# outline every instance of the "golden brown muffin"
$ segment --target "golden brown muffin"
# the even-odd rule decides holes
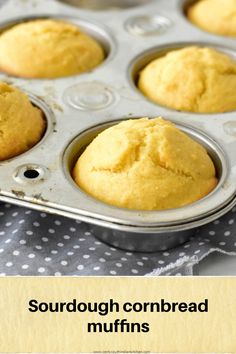
[[[39,109],[33,106],[26,95],[18,89],[1,82],[0,83],[0,161],[5,160],[20,154],[28,150],[40,140],[45,130],[46,123],[42,113]]]
[[[215,167],[205,148],[181,131],[173,124],[161,118],[150,119],[144,118],[125,121],[105,130],[96,137],[79,158],[73,170],[72,174],[75,181],[85,192],[106,203],[120,207],[139,210],[160,210],[180,207],[201,199],[213,190],[217,183]]]
[[[202,48],[193,46],[170,52],[164,56],[154,60],[145,67],[141,72],[139,77],[138,86],[142,93],[156,103],[177,110],[201,113],[218,113],[236,110],[236,62],[226,55],[212,48]]]
[[[80,74],[94,68],[104,60],[104,52],[102,47],[92,38],[79,30],[77,26],[58,20],[49,20],[41,19],[19,24],[5,31],[0,37],[0,69],[12,75],[31,78],[57,78],[72,75]]]
[[[187,12],[187,16],[191,22],[202,29],[212,33],[221,35],[228,36],[236,37],[236,0],[200,0],[190,6]]]

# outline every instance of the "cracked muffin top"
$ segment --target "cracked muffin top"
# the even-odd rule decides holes
[[[104,51],[100,44],[95,40],[83,32],[75,25],[58,20],[53,20],[44,19],[40,20],[35,20],[15,25],[11,28],[3,32],[0,36],[0,69],[3,71],[15,76],[33,78],[56,78],[79,74],[91,70],[100,64],[104,59]]]
[[[8,159],[20,154],[28,150],[37,143],[39,142],[43,135],[46,127],[46,122],[41,111],[37,108],[33,106],[26,95],[18,89],[3,82],[0,82],[0,161]]]
[[[172,51],[148,64],[140,73],[138,82],[138,86],[142,93],[156,103],[176,110],[200,113],[220,113],[236,110],[236,62],[227,55],[212,48],[192,46],[181,49]]]
[[[80,188],[92,196],[106,203],[120,207],[139,210],[161,210],[180,207],[201,199],[213,190],[217,183],[215,167],[205,148],[181,131],[173,124],[161,118],[150,119],[142,118],[122,122],[105,130],[97,136],[80,156],[72,172],[73,178]]]
[[[236,37],[236,0],[201,0],[196,2],[191,6],[189,8],[187,12],[187,16],[192,23],[204,30],[212,33],[221,35],[228,36]]]

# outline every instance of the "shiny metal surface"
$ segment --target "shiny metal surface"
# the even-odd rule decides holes
[[[17,204],[81,220],[89,223],[98,236],[104,241],[125,249],[152,251],[172,247],[184,241],[194,232],[194,228],[209,222],[224,214],[236,203],[236,112],[220,114],[197,114],[175,111],[155,104],[144,97],[135,86],[138,71],[153,58],[162,55],[167,51],[191,44],[208,45],[218,48],[236,59],[236,44],[234,39],[225,38],[204,32],[194,26],[185,18],[183,8],[187,1],[180,0],[169,0],[143,1],[131,2],[119,0],[119,6],[107,9],[104,2],[95,1],[97,8],[99,3],[104,5],[97,12],[82,5],[83,1],[76,7],[54,0],[47,0],[33,1],[10,0],[2,6],[0,13],[0,29],[3,30],[15,23],[36,18],[60,18],[78,25],[83,30],[98,40],[104,47],[107,57],[103,64],[88,73],[54,80],[44,79],[39,80],[19,78],[0,73],[0,79],[13,84],[29,93],[33,103],[43,109],[48,121],[48,129],[42,141],[26,153],[0,164],[0,199]],[[205,146],[214,160],[220,179],[218,186],[210,195],[187,207],[159,212],[134,211],[117,208],[101,203],[82,192],[71,179],[69,172],[79,152],[96,134],[107,126],[123,119],[147,116],[152,117],[160,115],[175,122],[182,129]],[[29,178],[24,176],[24,170],[36,170]]]
[[[60,2],[79,8],[84,8],[90,10],[94,10],[98,11],[107,10],[126,9],[146,4],[153,0],[122,0],[124,1],[116,0],[59,0]]]
[[[125,232],[118,230],[110,229],[102,227],[95,225],[91,225],[91,232],[98,238],[104,242],[116,247],[126,250],[132,251],[143,252],[149,252],[164,251],[182,244],[186,242],[195,233],[194,229],[182,231],[154,233],[142,232],[143,233],[133,232]]]

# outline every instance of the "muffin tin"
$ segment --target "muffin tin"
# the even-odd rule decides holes
[[[106,61],[89,73],[54,80],[17,78],[1,73],[0,79],[16,86],[28,94],[32,102],[43,110],[48,123],[47,131],[41,142],[26,153],[0,164],[1,187],[0,200],[36,209],[81,220],[89,223],[93,233],[103,241],[124,249],[149,252],[168,249],[186,241],[194,233],[196,228],[209,222],[224,214],[236,204],[236,112],[220,114],[197,114],[175,111],[152,103],[137,90],[135,83],[139,70],[153,59],[171,50],[193,44],[214,47],[226,53],[236,59],[236,40],[206,33],[194,26],[185,18],[184,8],[188,2],[177,0],[116,1],[50,0],[50,7],[48,1],[44,0],[23,1],[19,0],[8,0],[0,12],[0,25],[2,30],[18,22],[39,18],[59,18],[75,24],[99,41],[105,49]],[[113,207],[96,200],[79,189],[71,178],[70,171],[80,153],[97,133],[123,119],[161,116],[176,123],[180,129],[205,146],[215,163],[219,180],[216,189],[206,197],[186,207],[164,211],[135,211]],[[78,8],[68,3],[78,4]]]

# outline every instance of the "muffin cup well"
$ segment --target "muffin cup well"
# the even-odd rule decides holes
[[[90,10],[102,11],[107,10],[127,9],[139,6],[144,5],[154,0],[98,0],[100,1],[94,0],[57,0],[60,2],[79,8],[84,8]]]
[[[179,8],[180,12],[185,18],[189,23],[190,25],[206,34],[215,36],[223,39],[222,40],[222,41],[227,38],[235,40],[235,36],[225,35],[222,33],[216,33],[218,32],[208,30],[202,27],[190,20],[190,19],[188,16],[188,11],[190,8],[192,6],[201,1],[202,0],[180,0]],[[227,19],[226,20],[227,22]]]
[[[0,162],[1,165],[5,163],[7,163],[20,157],[25,156],[30,153],[35,149],[39,147],[40,145],[44,143],[47,138],[51,133],[56,124],[53,112],[51,110],[43,101],[30,93],[27,92],[22,90],[24,92],[25,92],[29,99],[32,104],[36,107],[43,113],[43,117],[46,123],[46,126],[43,134],[41,138],[36,144],[26,151],[11,158]]]
[[[125,250],[139,252],[148,252],[150,253],[158,251],[165,251],[179,246],[187,241],[196,234],[197,228],[217,219],[232,209],[236,201],[236,197],[234,197],[227,206],[218,211],[218,212],[200,220],[189,224],[184,224],[172,227],[160,228],[142,228],[126,227],[125,229],[116,225],[109,225],[109,228],[107,225],[101,226],[95,223],[90,224],[90,232],[94,234],[94,236],[108,244]]]
[[[144,231],[141,233],[139,232],[110,229],[96,225],[91,225],[90,232],[97,238],[108,244],[121,249],[129,251],[140,252],[146,252],[150,253],[158,251],[165,251],[178,246],[188,241],[190,237],[194,235],[195,231],[194,229],[178,231],[164,231],[164,230],[159,233],[150,233],[149,230]]]
[[[210,200],[218,194],[227,179],[229,168],[228,160],[224,152],[216,142],[203,133],[195,129],[184,124],[181,124],[174,122],[177,127],[203,146],[205,147],[214,163],[218,180],[218,184],[214,190],[202,199],[187,206],[179,208],[162,211],[140,211],[141,213],[147,215],[145,216],[156,214],[172,214],[174,210],[174,215],[178,215],[178,210],[181,210],[181,218],[176,220],[168,218],[168,225],[173,224],[178,224],[189,220],[188,211],[184,220],[182,217],[182,212],[186,209],[194,209],[198,205],[199,212],[193,216],[191,210],[191,219],[198,219],[206,215],[206,213],[210,213],[212,210],[203,211],[203,209],[199,208],[199,204],[204,205],[206,201]],[[100,132],[124,120],[114,121],[105,123],[94,126],[84,131],[74,138],[65,151],[63,155],[63,167],[66,178],[75,188],[78,193],[82,193],[87,196],[91,200],[93,200],[97,203],[101,204],[101,207],[108,204],[101,202],[83,192],[74,181],[71,175],[72,170],[77,160],[85,149]],[[132,210],[110,206],[108,207],[114,208],[119,215],[119,210],[124,210],[128,213],[132,213]],[[160,224],[165,225],[164,217]],[[147,224],[144,226],[151,226]]]
[[[207,47],[215,49],[227,55],[236,61],[236,49],[230,48],[224,46],[206,42],[177,42],[175,43],[170,43],[166,45],[163,45],[151,48],[145,51],[134,58],[129,65],[128,70],[128,79],[132,87],[143,97],[155,105],[161,107],[163,107],[171,111],[178,111],[174,109],[166,106],[163,106],[155,102],[143,94],[139,89],[137,85],[140,72],[151,62],[156,59],[160,58],[164,56],[168,53],[177,50],[185,48],[190,46]],[[197,114],[201,115],[208,114],[210,115],[225,114],[221,112],[217,113],[204,113],[188,112],[190,114]],[[187,111],[182,111],[186,113]]]
[[[101,25],[92,21],[88,21],[80,18],[69,16],[63,15],[59,16],[47,14],[43,14],[39,16],[31,16],[16,18],[9,21],[0,23],[0,34],[18,24],[31,21],[43,19],[61,20],[69,23],[75,25],[85,33],[97,41],[101,45],[103,49],[105,54],[105,58],[103,62],[92,70],[95,70],[105,64],[106,64],[109,59],[113,56],[115,49],[115,41],[111,33],[105,28]],[[76,75],[54,78],[53,80],[63,79],[67,79],[72,76],[78,76]],[[24,79],[39,80],[47,80],[47,78],[31,78],[27,77]],[[85,72],[78,75],[80,76],[89,72]],[[10,76],[15,76],[7,73],[9,77]],[[4,71],[1,72],[4,73]]]
[[[132,225],[123,225],[113,222],[105,227],[101,225],[92,222],[91,228],[95,235],[102,240],[116,247],[128,250],[148,252],[152,252],[160,250],[165,250],[176,246],[186,241],[195,232],[194,228],[208,222],[209,218],[214,219],[214,215],[218,215],[216,209],[210,209],[203,211],[206,201],[211,201],[211,198],[215,197],[220,200],[220,192],[222,187],[226,181],[229,167],[226,157],[220,147],[214,142],[203,134],[185,125],[176,124],[178,128],[186,133],[201,144],[206,148],[214,163],[219,181],[217,186],[210,194],[198,201],[188,206],[164,211],[140,211],[140,213],[145,214],[146,223],[141,226],[134,221]],[[120,120],[97,125],[87,130],[78,135],[70,144],[65,151],[63,158],[63,167],[67,180],[75,187],[75,193],[82,193],[89,203],[96,203],[102,213],[105,206],[112,209],[114,217],[118,217],[121,209],[124,215],[131,215],[135,211],[109,206],[88,195],[77,186],[72,177],[71,172],[78,158],[82,153],[86,147],[99,133],[115,124],[122,122]],[[160,215],[164,216],[173,213],[177,214],[181,209],[181,218],[173,220],[169,219],[167,223],[157,223],[151,226],[148,222],[148,217],[155,215],[157,220]],[[194,209],[198,211],[193,219]],[[183,219],[182,215],[185,215],[185,219]],[[188,217],[192,214],[192,218]]]

